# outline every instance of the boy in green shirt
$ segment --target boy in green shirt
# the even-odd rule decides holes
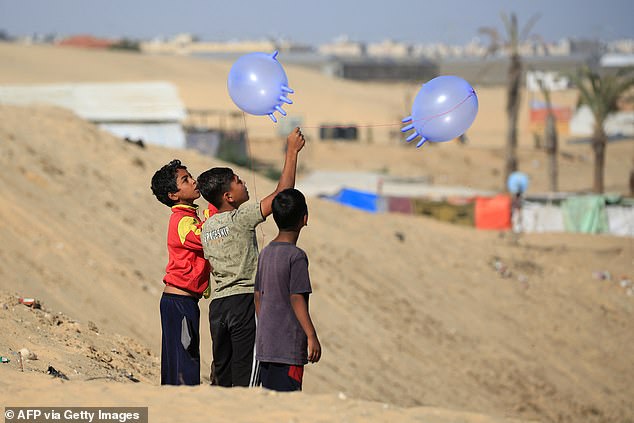
[[[250,199],[245,183],[229,168],[212,168],[198,176],[198,187],[203,197],[217,208],[218,212],[204,223],[201,236],[205,258],[209,260],[213,267],[212,274],[216,284],[209,307],[210,328],[213,346],[212,384],[226,387],[237,386],[256,386],[259,382],[259,373],[254,357],[255,334],[256,330],[254,296],[254,284],[257,267],[258,251],[255,228],[272,213],[272,202],[277,194],[285,189],[294,187],[296,174],[298,154],[305,144],[305,140],[299,128],[295,128],[288,136],[285,163],[276,190],[258,203],[244,204]]]

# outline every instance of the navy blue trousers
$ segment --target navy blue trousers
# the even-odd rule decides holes
[[[161,375],[161,385],[200,385],[200,352],[199,345],[200,341],[199,332],[200,311],[197,299],[192,297],[163,293],[160,303],[160,310],[162,330]]]

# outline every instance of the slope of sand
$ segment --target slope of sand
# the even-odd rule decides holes
[[[514,242],[505,234],[452,226],[422,217],[397,215],[370,215],[318,199],[309,199],[310,221],[298,244],[308,252],[314,291],[311,308],[325,352],[321,363],[307,368],[304,394],[274,395],[261,390],[227,390],[202,386],[194,388],[162,388],[158,386],[160,339],[158,308],[163,268],[166,262],[165,229],[169,211],[152,197],[148,183],[155,169],[176,156],[184,161],[194,175],[223,162],[188,151],[176,151],[150,146],[144,150],[104,133],[65,110],[41,106],[27,108],[0,106],[0,257],[5,265],[0,268],[0,355],[12,357],[12,362],[0,365],[3,397],[11,393],[12,405],[64,405],[69,397],[77,404],[147,405],[156,420],[196,420],[214,413],[240,421],[308,420],[496,422],[507,418],[544,421],[630,421],[634,414],[631,325],[634,315],[634,299],[615,281],[595,281],[593,271],[607,270],[617,279],[622,275],[632,277],[632,239],[568,234],[527,235]],[[192,60],[0,45],[0,83],[159,79],[174,80],[189,107],[213,107],[215,100],[195,92],[196,82],[223,86],[223,64],[206,63],[201,71]],[[491,168],[501,169],[503,156],[492,147],[444,145],[417,152],[399,147],[321,145],[310,141],[300,157],[310,169],[328,163],[368,170],[381,165],[397,175],[406,160],[420,159],[425,172],[446,170],[448,182],[486,189],[496,186]],[[562,188],[579,191],[590,186],[591,162],[579,159],[560,175]],[[274,184],[247,169],[235,168],[246,180],[254,197],[272,191]],[[332,89],[347,90],[349,85],[306,72],[307,87],[318,80],[327,98]],[[270,143],[260,157],[280,164],[282,141],[253,139],[253,143]],[[633,155],[629,143],[608,147],[608,164]],[[202,317],[203,380],[210,362],[208,326]],[[20,373],[14,352],[24,347],[38,354],[38,360],[24,362],[25,371]],[[618,192],[626,189],[617,166],[608,166],[608,179]],[[276,235],[271,219],[257,233],[262,246]],[[33,310],[17,302],[17,296],[38,298],[44,310]],[[66,383],[43,374],[50,364],[70,378]],[[497,258],[512,272],[504,278],[492,265]],[[202,77],[217,65],[219,75]],[[207,314],[208,300],[202,300],[201,315]]]

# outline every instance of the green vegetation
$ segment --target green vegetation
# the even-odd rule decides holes
[[[131,40],[125,38],[110,46],[111,51],[112,50],[122,50],[140,52],[140,43],[137,41]]]

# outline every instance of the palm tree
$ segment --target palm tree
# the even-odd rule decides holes
[[[618,102],[634,84],[634,76],[632,69],[623,69],[613,74],[600,75],[588,67],[584,67],[575,74],[571,75],[571,80],[576,86],[579,91],[579,105],[588,105],[594,117],[594,126],[592,138],[592,147],[594,154],[593,189],[594,193],[604,193],[604,185],[605,152],[607,144],[607,136],[605,131],[604,124],[609,114],[618,110]]]
[[[545,129],[545,148],[549,158],[549,164],[548,168],[549,178],[549,186],[551,192],[558,192],[558,165],[557,161],[558,143],[558,136],[556,124],[556,117],[553,110],[551,101],[550,90],[546,85],[543,80],[539,79],[539,86],[546,102],[547,110]]]
[[[504,50],[508,52],[510,56],[510,64],[508,70],[507,101],[506,109],[508,121],[506,148],[506,154],[504,178],[503,184],[505,185],[509,175],[518,169],[517,152],[517,125],[520,102],[520,91],[522,71],[522,62],[519,50],[520,44],[527,39],[532,28],[539,18],[539,15],[534,15],[520,31],[518,27],[517,17],[513,12],[509,17],[505,13],[501,13],[501,17],[505,26],[506,34],[506,38],[503,38],[499,32],[494,28],[488,27],[480,28],[479,32],[490,37],[490,43],[487,54],[492,54],[500,50]]]

